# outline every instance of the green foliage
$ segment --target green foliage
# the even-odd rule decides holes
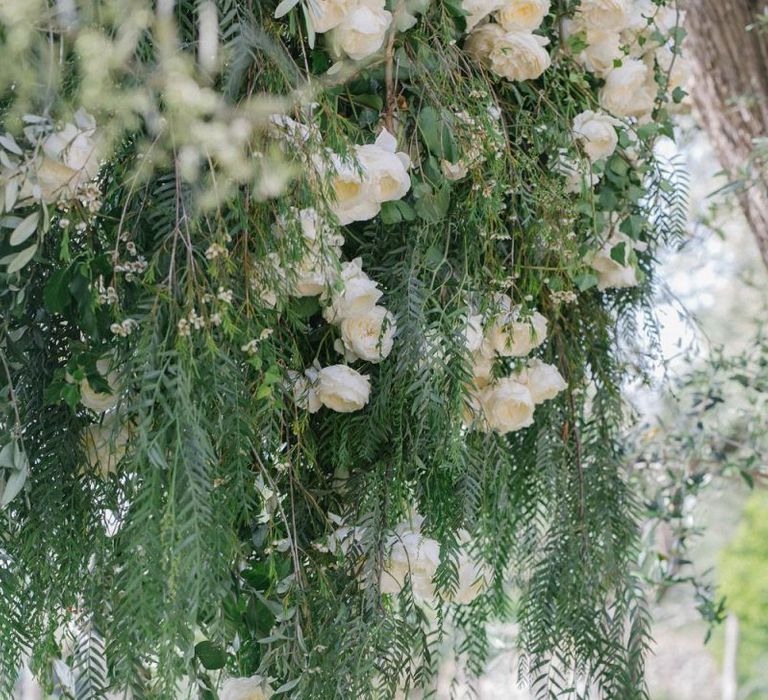
[[[568,193],[557,164],[561,149],[581,160],[570,129],[575,114],[597,107],[594,89],[566,53],[536,82],[501,82],[471,63],[456,44],[465,22],[456,4],[434,3],[415,28],[395,41],[396,86],[390,86],[384,58],[359,65],[344,79],[330,79],[327,45],[307,37],[298,5],[223,0],[217,4],[223,59],[218,76],[196,76],[218,105],[198,120],[171,105],[179,63],[194,74],[199,3],[175,3],[173,32],[164,16],[126,37],[131,2],[93,3],[84,15],[101,37],[134,39],[129,61],[104,79],[101,105],[77,43],[56,36],[64,59],[51,83],[98,106],[101,124],[115,111],[113,151],[97,179],[100,207],[42,205],[52,221],[28,255],[29,227],[21,221],[0,242],[0,253],[14,256],[0,276],[4,411],[0,417],[0,441],[20,447],[3,467],[5,508],[0,526],[0,689],[6,695],[23,652],[30,651],[35,672],[50,683],[52,661],[62,655],[56,634],[75,610],[81,635],[70,662],[77,697],[100,697],[106,687],[131,690],[133,697],[175,698],[188,691],[212,698],[222,669],[229,675],[262,674],[293,698],[393,698],[398,688],[430,688],[442,650],[456,630],[456,653],[472,676],[481,673],[488,651],[485,622],[517,615],[525,675],[539,697],[644,699],[643,662],[650,641],[647,609],[636,572],[638,504],[624,477],[622,386],[631,375],[624,339],[637,337],[638,310],[650,313],[657,250],[680,237],[688,183],[677,167],[652,157],[654,138],[672,129],[665,111],[636,132],[637,165],[623,149],[600,165],[601,183]],[[275,258],[291,283],[306,251],[292,208],[314,207],[330,222],[329,183],[312,174],[316,160],[374,140],[381,119],[396,123],[397,137],[414,162],[409,196],[385,206],[380,217],[343,228],[345,260],[361,259],[397,320],[396,347],[384,363],[363,365],[373,387],[370,403],[358,413],[305,412],[294,402],[287,372],[337,363],[336,330],[323,320],[320,302],[279,293],[273,306],[259,300],[262,276],[276,276]],[[468,307],[487,312],[495,293],[507,293],[527,311],[538,309],[549,319],[549,340],[536,355],[559,369],[569,389],[536,410],[534,426],[505,436],[466,430],[463,419],[472,366],[463,337]],[[458,531],[470,531],[472,552],[491,572],[486,590],[466,607],[441,601],[425,611],[408,586],[400,596],[380,595],[385,537],[415,506],[444,553],[434,581],[441,594],[458,589]],[[237,121],[245,118],[255,133],[244,149],[256,165],[244,176],[217,151],[189,178],[183,171],[192,127],[210,129]],[[600,290],[588,259],[615,218],[631,241],[613,259],[636,262],[644,279],[634,290]],[[96,476],[88,436],[109,420],[87,404],[86,391],[117,399],[108,412],[130,436],[117,468]],[[315,126],[323,142],[280,148],[265,118],[279,108]],[[63,114],[62,102],[14,90],[0,82],[10,130],[16,113]],[[338,523],[330,513],[367,527],[347,558],[323,546]],[[275,173],[295,175],[284,198],[270,198],[258,188]],[[448,180],[443,168],[469,162],[465,179]],[[35,47],[47,46],[48,33],[27,28]],[[302,104],[310,85],[316,106],[311,117]],[[25,72],[45,71],[23,50]],[[516,361],[505,357],[498,365],[512,372]]]

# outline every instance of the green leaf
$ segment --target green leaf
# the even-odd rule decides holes
[[[455,160],[455,148],[452,135],[446,124],[446,120],[433,108],[428,106],[422,109],[417,118],[417,126],[429,151],[439,158],[447,159],[451,161]]]
[[[10,243],[12,246],[16,246],[20,245],[28,239],[36,230],[39,217],[39,212],[34,212],[22,220],[10,236]]]
[[[195,654],[205,668],[209,670],[217,670],[222,668],[226,665],[228,658],[227,653],[220,647],[209,641],[202,641],[195,646]]]
[[[575,277],[574,282],[579,290],[583,292],[593,287],[597,286],[598,282],[598,278],[595,274],[591,273],[584,273]]]
[[[274,17],[278,19],[285,15],[298,4],[299,0],[282,0],[278,5],[275,10]]]
[[[397,206],[397,202],[383,202],[381,210],[381,220],[384,225],[391,225],[399,223],[403,220],[402,214]]]
[[[0,451],[0,467],[10,468],[14,468],[14,446],[13,442],[8,442]]]
[[[621,242],[611,248],[610,255],[611,259],[623,266],[627,264],[626,247],[626,242]]]
[[[51,275],[43,290],[43,299],[45,307],[50,313],[62,313],[69,303],[70,298],[67,283],[68,269],[59,269]]]
[[[14,273],[20,270],[32,259],[36,252],[38,247],[37,242],[31,246],[23,250],[17,254],[8,265],[7,269],[7,273],[10,274]]]
[[[6,508],[21,491],[25,484],[28,476],[28,468],[26,464],[20,469],[16,469],[11,471],[8,477],[0,499],[0,509]]]

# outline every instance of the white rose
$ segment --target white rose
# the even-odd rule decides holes
[[[316,390],[315,386],[318,376],[318,371],[312,368],[308,368],[303,374],[292,370],[288,370],[289,385],[291,389],[294,401],[298,407],[311,413],[316,413],[321,407],[321,403]]]
[[[518,309],[513,309],[498,318],[486,328],[483,350],[486,355],[491,355],[495,353],[503,357],[524,357],[546,340],[548,323],[546,318],[537,311],[529,318],[518,320]]]
[[[104,479],[111,473],[116,473],[118,464],[127,451],[127,445],[130,439],[130,432],[125,426],[119,425],[113,416],[105,419],[101,424],[94,424],[87,427],[84,432],[84,440],[87,460],[90,467]]]
[[[372,362],[379,362],[390,355],[393,345],[393,339],[397,328],[394,317],[391,313],[381,306],[375,306],[363,314],[349,317],[343,319],[340,326],[344,348],[349,353],[358,358]]]
[[[356,149],[357,156],[364,173],[364,178],[368,186],[372,189],[373,196],[378,203],[400,200],[410,189],[411,182],[407,170],[410,164],[410,158],[403,152],[396,152],[396,139],[386,129],[382,129],[374,144],[361,146]]]
[[[663,45],[657,49],[653,55],[660,68],[664,75],[668,77],[668,84],[667,88],[670,92],[679,87],[683,87],[688,82],[690,75],[690,67],[687,61],[680,55],[673,52],[668,45]],[[648,68],[652,71],[652,65]]]
[[[493,431],[502,434],[519,430],[532,425],[535,405],[532,395],[527,387],[513,378],[508,377],[499,380],[496,384],[488,387],[480,393],[480,402],[483,416],[488,428]]]
[[[452,163],[446,159],[442,159],[440,163],[441,170],[445,178],[450,181],[457,181],[463,179],[468,173],[468,168],[464,161],[460,160],[456,163]]]
[[[428,9],[431,0],[405,0],[399,13],[395,13],[395,20],[398,31],[403,32],[413,27],[417,22],[417,15],[422,14]]]
[[[355,5],[355,0],[312,0],[312,2],[307,3],[309,18],[312,27],[316,33],[325,33],[341,24],[345,17]]]
[[[372,55],[381,49],[384,43],[388,29],[392,21],[392,14],[384,8],[384,0],[358,0],[351,10],[345,11],[343,20],[335,27],[332,33],[332,46],[337,55],[344,54],[354,60],[360,60]]]
[[[621,31],[626,27],[629,21],[628,5],[627,0],[582,0],[576,12],[576,20],[583,23],[589,29],[595,29],[603,31]]]
[[[334,196],[334,200],[331,204],[331,209],[341,225],[345,225],[357,221],[363,221],[371,219],[379,213],[382,203],[376,198],[372,187],[364,180],[362,168],[355,164],[343,160],[336,153],[331,157],[333,173],[331,180]]]
[[[340,247],[343,243],[343,237],[335,236],[331,230],[321,219],[315,209],[304,209],[298,212],[298,218],[305,241],[306,249],[302,258],[296,266],[295,271],[295,278],[291,293],[295,296],[303,297],[319,295],[324,292],[327,284],[335,276],[339,258],[341,253]]]
[[[528,362],[527,367],[520,373],[520,379],[528,388],[535,403],[538,404],[556,397],[559,393],[567,388],[567,384],[555,366],[545,363],[538,359],[534,359]]]
[[[584,150],[589,158],[593,162],[606,158],[613,154],[618,144],[617,126],[621,126],[621,122],[606,114],[587,110],[576,116],[573,123],[573,130],[576,137],[582,143]]]
[[[73,196],[78,188],[97,174],[99,169],[99,151],[96,139],[96,127],[95,120],[81,108],[75,115],[75,123],[67,123],[62,130],[51,134],[42,143],[44,157],[37,170],[36,176],[44,197],[50,201],[62,195]]]
[[[80,392],[81,394],[80,403],[84,406],[98,413],[104,412],[115,407],[119,398],[119,374],[115,371],[109,372],[110,360],[107,358],[102,358],[96,362],[97,371],[105,378],[110,388],[111,392],[100,392],[95,390],[86,378],[80,382]]]
[[[390,537],[387,543],[387,557],[384,564],[381,580],[381,593],[392,594],[400,592],[404,586],[409,575],[414,595],[426,601],[431,601],[435,594],[432,580],[440,560],[440,547],[437,541],[412,531],[406,531]]]
[[[549,66],[551,61],[548,53],[543,47],[550,42],[547,38],[526,32],[505,32],[499,24],[485,25],[474,31],[467,41],[466,48],[469,53],[495,73],[510,80],[518,81],[538,78]]]
[[[341,289],[333,291],[329,302],[323,310],[323,316],[328,323],[339,323],[345,318],[363,315],[374,307],[383,294],[378,288],[378,284],[370,279],[362,270],[362,262],[359,257],[352,261],[342,263],[341,270],[337,284],[341,284]],[[327,303],[327,299],[321,298],[321,303]]]
[[[483,339],[483,316],[480,314],[473,314],[468,317],[462,333],[466,349],[470,353],[475,353],[480,349]]]
[[[496,19],[506,31],[532,31],[539,27],[550,8],[550,0],[507,0],[496,14]]]
[[[272,689],[266,679],[258,675],[254,675],[250,677],[227,678],[224,682],[222,688],[219,694],[220,700],[269,700],[274,694]]]
[[[318,374],[317,389],[317,395],[323,405],[335,411],[345,413],[360,410],[368,403],[370,396],[370,381],[368,377],[359,373],[353,369],[344,365],[333,365],[321,369]]]
[[[461,7],[467,14],[465,18],[466,22],[466,31],[469,32],[484,19],[493,12],[499,9],[505,4],[505,0],[462,0]]]
[[[633,242],[628,236],[620,232],[614,232],[599,250],[592,255],[590,262],[591,267],[597,272],[599,289],[604,290],[610,288],[624,288],[636,286],[640,281],[636,268],[633,262],[633,249],[643,250],[645,245]],[[623,243],[622,263],[616,260],[610,255],[614,249]]]
[[[458,557],[458,572],[459,578],[456,592],[452,595],[447,597],[453,602],[464,605],[471,603],[483,590],[486,585],[486,576],[489,572],[482,566],[475,562],[468,553],[461,551]]]
[[[621,38],[619,33],[590,30],[586,36],[587,45],[577,58],[586,70],[594,73],[602,77],[613,69],[616,61],[622,60],[624,56],[621,46]]]
[[[641,117],[648,115],[653,109],[657,91],[652,71],[640,59],[624,59],[622,66],[615,68],[608,73],[605,85],[600,92],[600,101],[603,108],[607,111],[618,116]]]

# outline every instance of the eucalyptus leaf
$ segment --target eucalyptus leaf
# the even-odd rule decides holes
[[[27,240],[36,230],[39,219],[39,212],[34,212],[25,218],[20,223],[13,232],[10,237],[10,244],[13,246],[18,246]]]
[[[299,0],[282,0],[278,5],[275,10],[274,17],[278,19],[284,16],[298,4]]]
[[[0,501],[0,509],[6,508],[21,491],[25,484],[28,476],[28,468],[10,471]]]
[[[16,254],[8,265],[7,272],[9,274],[19,271],[32,259],[36,252],[38,247],[37,242],[31,246]]]

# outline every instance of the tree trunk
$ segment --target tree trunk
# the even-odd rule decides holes
[[[766,9],[756,0],[690,0],[686,3],[688,39],[685,44],[685,53],[691,60],[695,83],[692,96],[704,128],[714,145],[723,168],[733,177],[738,177],[749,164],[750,154],[754,152],[753,139],[768,136],[768,42],[765,32],[756,28],[747,32],[747,26],[754,23],[757,15]],[[768,176],[758,166],[751,174],[754,181],[739,195],[740,205],[756,238],[764,262],[768,265]]]

